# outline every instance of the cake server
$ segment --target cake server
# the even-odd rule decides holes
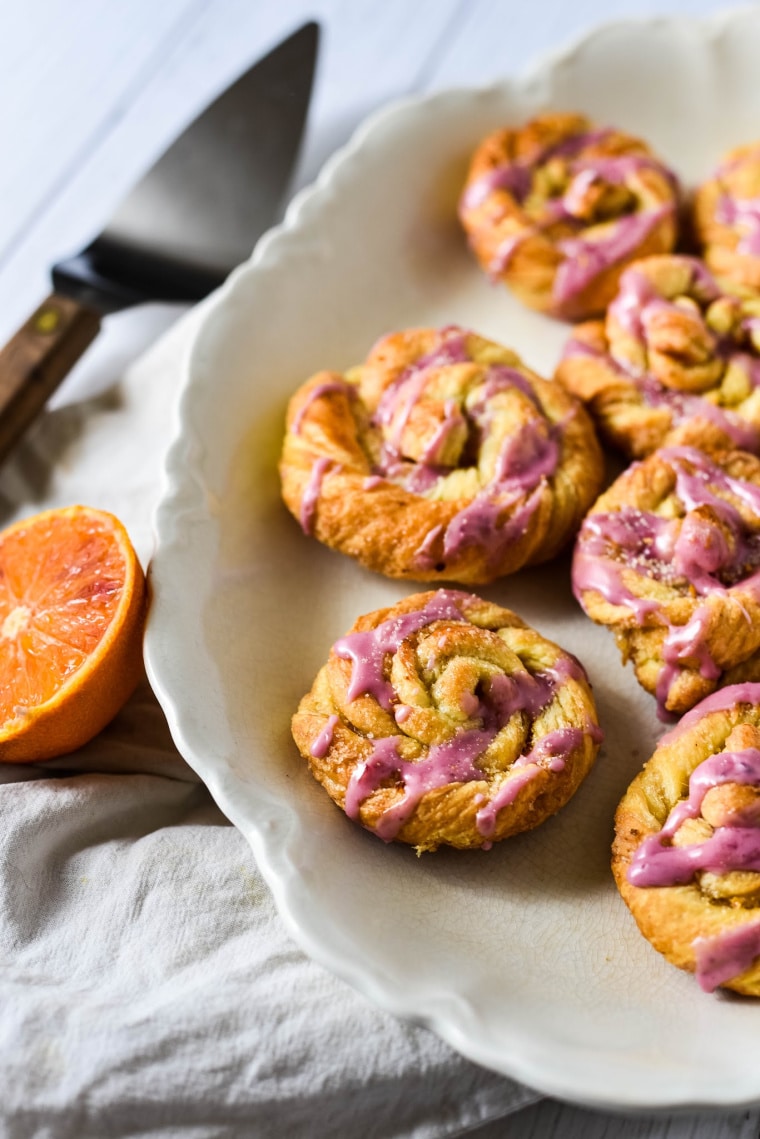
[[[222,283],[230,271],[249,256],[259,236],[277,220],[297,155],[311,94],[318,47],[319,25],[310,21],[256,63],[208,107],[181,134],[128,194],[100,235],[81,252],[52,266],[53,291],[0,352],[0,461],[7,454],[96,335],[103,316],[145,301],[198,301]]]

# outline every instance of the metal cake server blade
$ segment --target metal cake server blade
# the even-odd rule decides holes
[[[277,220],[298,153],[312,89],[319,39],[318,25],[310,21],[255,64],[207,108],[186,129],[133,188],[100,235],[80,253],[52,267],[53,292],[0,352],[0,461],[4,458],[99,331],[102,316],[147,301],[198,301],[222,283],[232,268],[248,257],[260,235]]]

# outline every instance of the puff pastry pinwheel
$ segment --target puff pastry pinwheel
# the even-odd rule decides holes
[[[760,997],[760,683],[744,683],[724,688],[699,704],[661,741],[655,753],[629,787],[617,810],[612,866],[616,883],[642,933],[672,964],[696,974],[700,987],[709,992],[721,987]]]
[[[419,854],[444,844],[463,849],[481,847],[536,826],[568,802],[593,764],[601,738],[594,702],[583,668],[575,658],[535,632],[510,611],[461,591],[441,590],[411,595],[393,606],[364,615],[335,645],[292,720],[293,735],[314,776],[347,815],[386,841],[396,840],[414,846]]]
[[[619,289],[603,320],[576,325],[554,377],[585,402],[602,436],[630,457],[643,457],[661,446],[686,444],[705,448],[724,447],[760,451],[760,303],[726,294],[701,260],[689,256],[663,255],[642,259],[629,267],[621,277]]]
[[[752,294],[760,291],[760,141],[734,148],[727,154],[713,175],[695,190],[693,212],[695,237],[707,264],[726,286],[739,292]]]
[[[657,697],[660,714],[681,714],[720,686],[746,680],[760,680],[760,459],[743,451],[704,453],[692,447],[665,448],[630,466],[597,501],[578,532],[571,576],[575,595],[589,617],[613,630],[624,661],[631,659],[640,685]]]
[[[484,139],[473,154],[458,214],[478,261],[492,279],[503,282],[527,305],[563,319],[578,320],[602,313],[613,296],[621,270],[633,259],[674,249],[678,232],[679,190],[675,177],[643,141],[612,128],[600,128],[580,114],[553,113],[541,116],[519,128],[499,129]]]
[[[514,352],[471,332],[453,326],[439,330],[422,328],[391,334],[375,344],[365,364],[346,373],[319,372],[298,391],[290,402],[280,469],[284,502],[305,530],[329,546],[390,577],[484,583],[528,565],[551,559],[570,541],[601,484],[603,469],[600,448],[587,412],[573,396],[527,369]]]

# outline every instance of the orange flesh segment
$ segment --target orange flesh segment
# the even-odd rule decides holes
[[[0,543],[0,725],[49,700],[86,660],[104,637],[119,607],[125,586],[126,561],[119,536],[99,520],[83,512],[73,525],[70,518],[47,515],[46,520],[10,532]]]

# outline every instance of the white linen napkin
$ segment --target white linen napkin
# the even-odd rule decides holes
[[[248,846],[174,748],[164,718],[146,680],[119,716],[95,741],[77,752],[42,765],[0,767],[0,1132],[12,1139],[243,1136],[278,1139],[442,1137],[458,1135],[536,1100],[536,1093],[466,1061],[426,1029],[392,1018],[306,957],[286,933]],[[125,522],[144,565],[152,554],[151,520],[160,492],[163,455],[172,436],[182,357],[199,310],[182,318],[147,354],[126,368],[131,352],[176,320],[177,309],[155,306],[111,318],[87,356],[0,474],[0,525],[52,506],[79,502],[111,510]]]

